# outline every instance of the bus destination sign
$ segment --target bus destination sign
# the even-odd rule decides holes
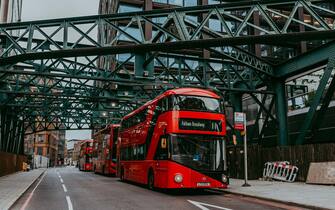
[[[186,130],[195,130],[208,131],[212,131],[221,132],[222,130],[222,122],[219,120],[209,120],[197,119],[181,118],[179,121],[179,129]]]

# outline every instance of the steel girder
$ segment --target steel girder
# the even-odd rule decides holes
[[[306,141],[306,137],[309,131],[309,130],[313,130],[312,126],[313,122],[317,116],[317,110],[320,103],[324,97],[325,94],[327,96],[326,101],[322,104],[321,105],[322,109],[320,111],[320,115],[324,114],[325,109],[328,108],[328,107],[331,97],[334,93],[333,81],[335,76],[333,76],[335,71],[335,57],[331,57],[329,60],[319,84],[308,111],[306,118],[299,131],[299,134],[295,143],[299,145],[304,143]],[[329,90],[324,94],[327,84],[330,84]]]
[[[24,127],[23,122],[23,121],[19,119],[17,115],[11,109],[13,108],[6,108],[0,110],[0,151],[9,152],[11,153],[22,154],[23,150]]]
[[[315,49],[295,58],[289,60],[275,67],[274,66],[275,77],[285,79],[289,77],[303,73],[307,70],[311,69],[314,66],[320,66],[327,63],[329,59],[329,58],[334,57],[335,53],[335,42],[333,41],[332,41]]]
[[[54,116],[65,116],[63,123],[68,123],[67,128],[72,128],[75,124],[78,128],[90,124],[79,119],[85,115],[93,117],[93,112],[87,115],[86,110],[101,111],[107,110],[104,103],[126,96],[121,93],[127,92],[127,99],[134,101],[145,100],[152,98],[167,87],[192,86],[212,87],[220,91],[260,92],[259,87],[268,86],[271,78],[287,74],[282,70],[275,69],[270,62],[285,49],[293,51],[290,55],[275,58],[282,61],[298,54],[294,49],[300,41],[309,41],[310,46],[318,46],[334,38],[334,12],[321,6],[319,1],[253,1],[255,2],[234,3],[142,12],[40,21],[6,24],[0,25],[0,32],[2,49],[0,59],[0,80],[6,88],[1,90],[5,100],[1,100],[3,106],[18,106],[24,102],[22,116],[28,116],[32,127],[44,120],[44,129],[49,127],[45,123],[51,119],[36,120],[36,114],[29,114],[42,108],[47,109],[54,103]],[[154,62],[153,75],[138,77],[134,69],[136,54],[148,54],[142,63],[147,64]],[[111,54],[118,56],[126,55],[127,59],[118,62],[112,70],[102,68],[98,65],[99,59],[108,59]],[[274,56],[268,61],[268,56],[256,55],[252,48],[253,44],[262,44],[271,48]],[[114,31],[116,36],[111,40],[93,38],[98,30]],[[312,18],[312,22],[305,22],[296,17],[298,9],[303,9],[306,16]],[[199,49],[206,49],[211,53],[210,58],[204,59],[199,58]],[[153,27],[152,37],[149,39],[143,34],[144,26]],[[71,122],[64,120],[69,118],[73,110],[82,110],[81,115],[75,116]],[[260,24],[254,24],[251,17],[257,13],[261,20]],[[118,92],[109,90],[116,85],[127,86]],[[97,89],[91,81],[102,81],[103,85]],[[72,103],[76,107],[63,108],[67,101]],[[119,106],[136,107],[126,101]],[[52,81],[47,87],[38,80]],[[54,97],[56,91],[61,91],[61,97]],[[298,31],[299,27],[304,27],[306,32]],[[33,86],[37,93],[28,88]],[[315,40],[323,40],[317,44]],[[41,117],[46,115],[40,112]]]
[[[180,43],[180,49],[193,47],[191,43],[183,47],[183,41],[203,41],[201,49],[208,47],[211,39],[246,37],[254,35],[255,30],[259,32],[259,36],[288,34],[294,32],[299,32],[297,28],[301,25],[308,31],[330,31],[334,29],[333,19],[327,17],[334,15],[334,11],[326,9],[319,5],[319,1],[311,1],[301,0],[299,1],[261,1],[243,2],[181,8],[109,15],[104,15],[30,22],[5,24],[0,25],[4,49],[1,55],[1,64],[15,63],[24,60],[38,59],[50,53],[51,57],[57,54],[71,54],[76,53],[84,55],[91,51],[95,54],[94,48],[99,48],[99,53],[104,53],[103,48],[116,45],[119,40],[127,40],[133,45],[146,46],[142,44],[163,43],[167,41],[171,43]],[[239,47],[237,41],[232,44],[223,42],[221,46],[219,40],[214,49],[226,54],[227,58],[244,65],[249,65],[263,73],[273,74],[271,65],[256,56],[246,53]],[[110,43],[103,39],[99,43],[96,38],[92,38],[94,30],[104,29],[116,31],[118,35]],[[309,23],[295,18],[296,13],[299,8],[303,8],[306,15],[316,21]],[[143,32],[143,27],[149,24],[153,29],[152,39],[147,40]],[[263,21],[261,25],[252,24],[251,18],[256,12]],[[218,27],[209,27],[211,21],[215,20]],[[81,48],[82,44],[90,45],[90,48]],[[106,54],[111,54],[110,49],[106,48]],[[277,40],[271,40],[274,45],[278,44]],[[17,33],[21,34],[14,38],[12,35]],[[42,38],[42,42],[33,42]],[[116,46],[119,52],[121,50],[120,46]],[[201,15],[201,21],[196,18]]]

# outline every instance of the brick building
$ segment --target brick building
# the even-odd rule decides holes
[[[36,133],[33,134],[25,135],[24,145],[25,149],[25,154],[31,156],[37,156],[47,158],[47,166],[54,166],[63,165],[64,163],[65,138],[65,131],[45,131]],[[36,163],[34,167],[37,167]]]

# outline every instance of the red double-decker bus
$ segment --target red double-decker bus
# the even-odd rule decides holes
[[[228,184],[228,178],[226,174],[225,153],[225,142],[226,128],[225,117],[223,113],[223,102],[217,94],[209,90],[194,88],[180,88],[167,91],[153,100],[124,117],[121,122],[119,137],[120,142],[118,151],[119,173],[121,180],[127,180],[148,185],[149,189],[158,188],[226,188]]]
[[[96,173],[100,173],[108,175],[116,175],[116,158],[118,131],[120,126],[117,124],[112,124],[114,125],[110,125],[94,134],[93,149],[93,171]]]
[[[80,171],[91,171],[92,169],[92,150],[93,140],[85,140],[81,143],[80,147],[79,160],[79,166],[78,166]]]

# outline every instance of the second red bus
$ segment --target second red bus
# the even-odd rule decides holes
[[[81,143],[80,147],[79,160],[79,166],[78,166],[80,171],[91,171],[92,169],[92,150],[93,140],[85,140]]]
[[[93,170],[95,173],[99,173],[107,175],[116,175],[116,160],[117,142],[119,126],[118,124],[112,124],[114,125],[110,125],[94,134],[93,151]]]

